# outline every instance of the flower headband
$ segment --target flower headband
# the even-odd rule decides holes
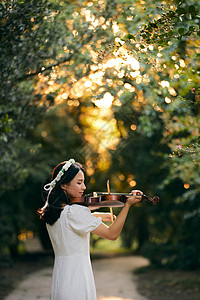
[[[54,180],[53,180],[49,183],[44,186],[44,190],[47,191],[48,191],[47,199],[45,205],[40,209],[40,213],[44,213],[45,208],[48,206],[48,202],[49,196],[51,192],[55,186],[58,181],[60,181],[61,178],[65,172],[66,171],[68,170],[71,165],[75,163],[75,160],[73,159],[71,159],[65,163],[62,168],[57,175]]]
[[[71,165],[75,163],[75,160],[73,159],[69,159],[71,160],[67,161],[57,175],[54,180],[53,180],[49,183],[44,186],[44,190],[46,191],[50,191],[54,188],[56,184],[61,178],[65,172],[66,171],[68,170]]]

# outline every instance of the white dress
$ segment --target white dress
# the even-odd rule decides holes
[[[92,215],[88,207],[75,204],[71,205],[72,206],[66,205],[60,216],[60,218],[51,226],[47,224],[47,228],[52,244],[55,256],[54,266],[52,279],[51,296],[51,300],[97,300],[95,285],[91,263],[90,256],[90,232],[97,228],[101,223],[101,217],[96,218]]]

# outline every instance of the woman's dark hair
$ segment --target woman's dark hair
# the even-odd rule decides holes
[[[44,220],[47,224],[53,225],[57,220],[60,216],[61,213],[63,209],[62,205],[65,204],[69,204],[70,202],[67,196],[61,187],[61,185],[68,183],[73,179],[80,170],[84,172],[84,168],[83,167],[80,163],[76,162],[71,165],[67,171],[65,171],[61,178],[56,184],[54,188],[52,190],[49,195],[48,201],[48,205],[43,209],[42,208],[37,211],[40,217],[40,219]],[[61,170],[64,165],[65,165],[66,161],[62,162],[55,167],[52,173],[52,180],[54,179]],[[44,196],[46,202],[47,193],[44,190],[43,194],[43,198]]]

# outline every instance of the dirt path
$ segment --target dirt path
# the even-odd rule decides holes
[[[128,257],[123,257],[102,259],[93,261],[93,267],[96,285],[97,290],[98,300],[148,300],[137,293],[136,285],[134,279],[135,278],[132,272],[135,268],[148,265],[148,261],[142,257],[136,256],[130,256]],[[51,268],[46,268],[31,274],[18,285],[18,287],[4,300],[34,300],[38,299],[43,300],[48,300],[50,291],[52,270]]]
[[[93,262],[93,266],[98,298],[98,300],[148,300],[137,293],[137,288],[135,282],[135,277],[133,273],[133,270],[139,267],[148,265],[148,261],[141,257],[137,256],[133,256],[129,257],[120,257],[116,258],[108,259],[97,260]]]

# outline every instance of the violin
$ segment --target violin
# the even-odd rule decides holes
[[[77,198],[73,198],[70,203],[84,203],[88,206],[92,206],[95,209],[102,207],[123,207],[126,202],[127,198],[133,194],[110,193],[106,193],[102,192],[103,193],[97,192],[92,193],[94,194],[88,194],[82,197]],[[142,194],[142,200],[140,201],[146,201],[151,204],[153,205],[157,205],[159,201],[159,197],[158,196],[154,196],[153,198],[144,194]],[[140,195],[140,192],[136,194]]]

